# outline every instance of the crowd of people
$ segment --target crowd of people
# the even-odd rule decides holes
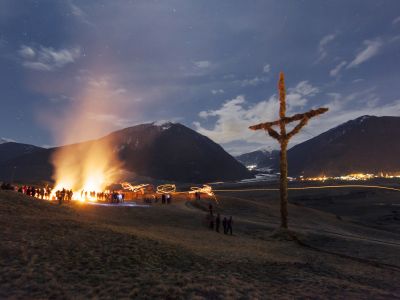
[[[55,196],[57,200],[60,205],[64,202],[68,202],[69,203],[72,199],[73,195],[73,191],[71,190],[67,190],[63,188],[62,190],[58,190],[55,192]]]
[[[28,186],[24,185],[25,186],[21,186],[16,190],[20,193],[24,193],[23,194],[41,199],[50,199],[52,191],[53,190],[49,187],[40,188],[32,186]]]
[[[74,192],[70,189],[59,189],[55,191],[49,186],[43,187],[38,187],[26,185],[19,186],[15,186],[8,183],[3,182],[0,186],[0,190],[11,190],[16,191],[23,194],[40,199],[47,200],[57,200],[61,204],[65,202],[69,202],[72,200],[79,200],[74,197]],[[80,199],[87,201],[92,200],[103,201],[111,203],[123,203],[125,199],[124,193],[112,191],[112,192],[81,191],[80,195]],[[79,198],[79,194],[75,195]]]
[[[171,204],[172,200],[172,196],[169,194],[162,194],[161,199],[161,203],[164,204]]]
[[[43,188],[39,188],[32,186],[22,185],[24,186],[15,186],[9,183],[7,183],[3,182],[0,187],[1,190],[10,190],[25,194],[26,195],[42,199],[48,199],[50,196],[51,192],[51,188],[47,187]]]
[[[225,234],[233,235],[233,220],[232,216],[228,217],[230,218],[224,217],[221,222],[221,216],[218,212],[215,217],[212,204],[209,204],[209,212],[207,216],[208,224],[210,230],[214,230],[219,233],[220,231],[221,224],[222,222],[223,232]]]
[[[25,186],[21,186],[16,190],[20,193],[22,193],[28,196],[34,197],[39,199],[52,200],[56,200],[61,204],[64,202],[70,202],[72,199],[73,195],[73,191],[71,190],[64,189],[55,191],[54,194],[52,188],[47,186],[45,187],[39,187],[29,186],[23,185]]]
[[[123,203],[125,199],[125,197],[124,193],[117,192],[113,191],[98,192],[94,191],[86,191],[82,190],[80,194],[80,199],[87,201],[90,200],[102,201],[112,203]]]
[[[14,190],[14,186],[13,186],[9,183],[7,183],[3,182],[0,186],[0,190]]]

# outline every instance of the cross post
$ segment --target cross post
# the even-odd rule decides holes
[[[280,143],[280,202],[281,224],[281,228],[288,229],[288,211],[287,207],[288,203],[288,174],[287,151],[287,147],[290,139],[300,131],[303,127],[307,125],[308,121],[312,118],[328,111],[328,108],[319,108],[315,110],[311,110],[305,113],[297,114],[290,117],[286,117],[286,95],[284,79],[284,73],[280,72],[278,85],[280,106],[279,113],[279,120],[257,124],[249,127],[252,130],[263,130],[267,131],[269,135]],[[287,132],[286,125],[295,121],[300,121],[291,131]],[[273,129],[272,126],[279,126],[280,130],[280,133]]]

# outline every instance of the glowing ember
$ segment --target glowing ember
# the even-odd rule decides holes
[[[176,191],[176,186],[173,184],[165,184],[157,187],[157,193],[160,194],[164,194],[175,193]]]
[[[148,184],[142,184],[136,185],[134,186],[127,182],[120,183],[124,189],[129,190],[133,192],[137,192],[142,191],[150,185]]]
[[[203,187],[191,187],[191,191],[189,192],[190,194],[197,193],[204,193],[212,197],[214,196],[214,194],[212,190],[212,187],[208,185],[203,185]]]

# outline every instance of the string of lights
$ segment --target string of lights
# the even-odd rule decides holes
[[[124,189],[129,190],[134,192],[138,192],[143,190],[150,185],[148,184],[142,184],[136,185],[134,186],[127,182],[120,183],[123,188]]]
[[[207,185],[203,185],[203,187],[190,187],[191,191],[189,191],[190,194],[199,193],[204,193],[210,196],[214,196],[213,190],[211,186]]]
[[[174,184],[165,184],[157,186],[156,192],[159,194],[165,194],[176,193],[176,185]]]
[[[381,189],[395,191],[400,192],[400,189],[398,188],[382,186],[374,185],[328,185],[326,186],[319,186],[297,187],[290,187],[287,189],[292,190],[298,190],[319,189],[340,188],[366,188]],[[213,192],[243,192],[262,191],[279,191],[279,188],[255,188],[251,189],[225,189],[213,190]]]

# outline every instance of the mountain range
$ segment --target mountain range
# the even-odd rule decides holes
[[[235,158],[249,169],[251,170],[268,171],[274,171],[272,169],[275,165],[277,159],[279,159],[279,150],[271,150],[261,149],[263,150],[258,150],[243,154],[235,157]]]
[[[156,125],[152,123],[139,125],[114,132],[100,139],[63,147],[80,147],[90,146],[99,147],[105,143],[114,145],[112,151],[116,152],[124,170],[137,176],[144,176],[149,178],[183,182],[207,182],[221,180],[236,180],[251,177],[251,173],[220,146],[208,138],[188,128],[181,124],[171,123]],[[54,170],[51,161],[52,156],[59,148],[46,149],[33,146],[15,143],[5,143],[0,145],[0,180],[10,180],[13,176],[15,181],[50,181]]]
[[[94,143],[99,146],[106,141],[111,141],[125,171],[143,177],[181,182],[204,182],[237,180],[251,177],[252,173],[245,168],[274,173],[279,172],[279,151],[258,150],[233,158],[219,145],[208,138],[180,124],[167,123],[162,125],[144,124],[117,131],[97,140],[90,141],[85,143]],[[360,172],[365,173],[396,172],[400,171],[400,117],[386,117],[364,116],[340,125],[304,142],[291,147],[288,152],[289,175],[294,177],[303,175],[308,177],[324,175],[329,176],[336,176]],[[0,143],[0,180],[8,181],[12,176],[19,181],[51,181],[54,167],[50,163],[53,153],[59,148],[46,149],[34,146],[12,142]],[[83,147],[82,143],[67,147]]]
[[[322,175],[331,176],[338,176],[347,174],[360,172],[365,173],[396,172],[400,172],[400,161],[399,157],[400,151],[400,117],[389,117],[364,116],[349,121],[327,131],[309,140],[291,147],[288,151],[288,170],[290,176],[318,176]],[[241,155],[236,158],[247,166],[254,164],[256,169],[269,168],[274,172],[279,172],[279,155],[272,155],[271,152],[261,151]]]
[[[363,116],[347,122],[300,144],[294,146],[288,152],[288,158],[289,174],[292,176],[317,176],[321,175],[332,176],[337,176],[359,172],[376,174],[382,172],[400,172],[400,117],[389,117]],[[279,165],[277,161],[273,167],[278,168]]]

